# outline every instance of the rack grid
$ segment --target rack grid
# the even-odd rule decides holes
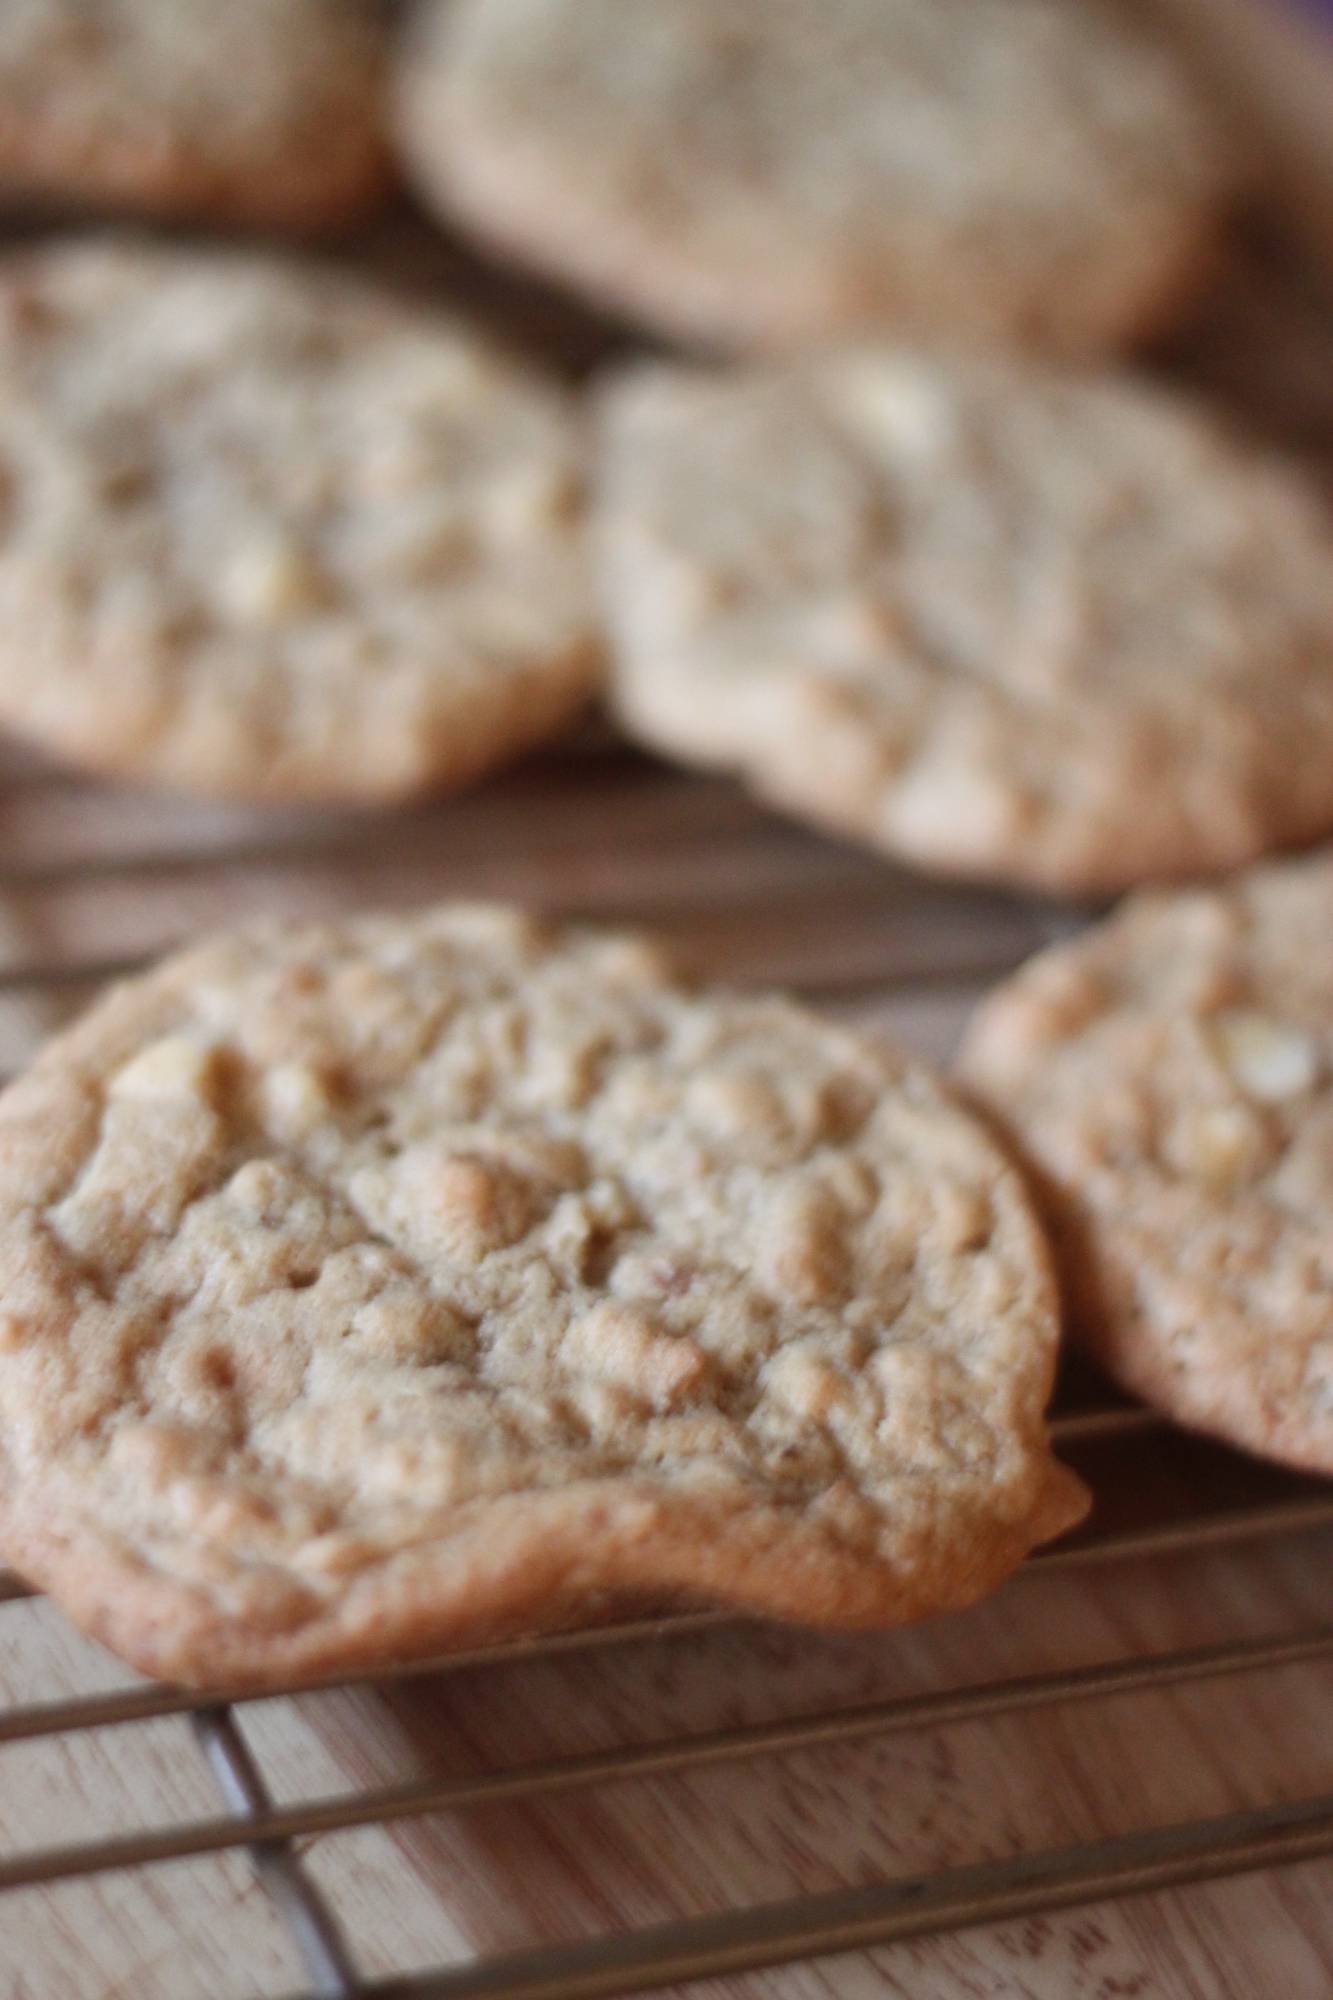
[[[299,2000],[590,2000],[759,1968],[1333,1855],[1333,1796],[1326,1795],[1011,1858],[458,1965],[386,1981],[360,1980],[338,1922],[301,1863],[295,1845],[322,1834],[518,1800],[552,1797],[596,1786],[1075,1703],[1333,1658],[1333,1624],[1296,1633],[1244,1639],[904,1697],[445,1780],[427,1779],[277,1807],[237,1718],[250,1700],[272,1700],[273,1693],[210,1698],[165,1685],[13,1707],[0,1716],[0,1745],[188,1714],[226,1809],[216,1817],[22,1854],[0,1862],[0,1893],[115,1869],[155,1867],[190,1856],[247,1850],[263,1888],[288,1926],[309,1983]],[[1072,1566],[1161,1553],[1188,1553],[1333,1525],[1333,1487],[1282,1500],[1081,1535],[1030,1558],[1034,1564]],[[413,1663],[393,1677],[425,1676],[549,1653],[641,1644],[724,1621],[725,1613],[703,1611],[644,1618]],[[1146,1437],[1164,1427],[1150,1410],[1112,1403],[1055,1418],[1056,1440],[1064,1449]],[[0,1574],[0,1599],[14,1603],[32,1594],[19,1578]],[[312,1680],[279,1692],[295,1694],[330,1685]]]
[[[834,1012],[887,1023],[941,1055],[972,998],[1029,950],[1084,920],[1078,913],[928,885],[767,818],[729,786],[664,771],[595,733],[465,798],[372,822],[203,808],[87,784],[17,760],[0,775],[0,1064],[7,1066],[105,979],[202,924],[255,911],[322,915],[369,902],[417,903],[434,894],[509,894],[565,915],[640,919],[689,943],[705,971],[749,982],[779,978]],[[730,1974],[1333,1854],[1333,1796],[1317,1796],[964,1866],[377,1979],[359,1975],[355,1948],[304,1863],[306,1844],[323,1835],[507,1803],[559,1799],[600,1787],[1003,1717],[1333,1659],[1333,1623],[971,1684],[698,1733],[276,1804],[244,1719],[250,1698],[145,1686],[0,1709],[0,1749],[186,1716],[219,1791],[219,1813],[0,1857],[0,1893],[208,1855],[247,1854],[305,1966],[304,2000],[363,1995],[366,2000],[582,2000]],[[1190,1440],[1086,1374],[1072,1375],[1056,1408],[1056,1443],[1098,1494],[1091,1528],[1030,1559],[1046,1569],[1207,1552],[1333,1526],[1333,1484],[1279,1472]],[[398,1680],[532,1658],[679,1642],[725,1618],[704,1610],[657,1615],[412,1665]],[[0,1574],[0,1625],[31,1594],[20,1578]],[[1165,1499],[1158,1473],[1164,1452],[1176,1467]]]

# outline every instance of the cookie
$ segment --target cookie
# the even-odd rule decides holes
[[[772,350],[882,333],[927,343],[1004,344],[1073,356],[1106,351],[1158,327],[1208,263],[1224,194],[1244,169],[1173,56],[1129,18],[1099,0],[661,0],[646,8],[612,0],[425,0],[403,50],[396,93],[402,149],[424,197],[486,241],[673,336]]]
[[[598,530],[604,595],[617,653],[614,700],[629,731],[675,758],[737,770],[774,803],[927,869],[1076,896],[1102,895],[1144,880],[1222,870],[1333,827],[1333,523],[1305,475],[1242,446],[1172,393],[1136,382],[864,349],[810,361],[713,374],[657,366],[630,373],[607,391]]]
[[[1037,957],[980,1008],[964,1046],[960,1071],[973,1092],[1000,1117],[1038,1178],[1057,1238],[1075,1334],[1118,1381],[1184,1422],[1294,1465],[1333,1473],[1333,1244],[1333,854],[1259,868],[1214,891],[1140,894],[1100,927]]]
[[[369,211],[387,192],[392,180],[384,124],[385,31],[359,0],[19,0],[4,0],[0,10],[0,206],[95,210],[303,231],[343,226]]]
[[[581,421],[562,393],[494,354],[478,335],[334,274],[245,256],[115,244],[62,245],[0,265],[0,723],[78,765],[217,794],[256,799],[384,801],[468,780],[557,730],[587,699],[601,660],[580,511],[585,456]]]
[[[199,946],[110,994],[0,1100],[0,1551],[136,1667],[196,1683],[273,1683],[293,1674],[358,1669],[679,1590],[785,1618],[847,1626],[886,1624],[969,1602],[1084,1509],[1082,1487],[1050,1457],[1043,1421],[1057,1331],[1046,1251],[1019,1180],[977,1124],[927,1074],[876,1043],[776,1000],[694,995],[670,980],[651,950],[629,938],[547,933],[504,909],[458,906],[331,929],[261,928]]]

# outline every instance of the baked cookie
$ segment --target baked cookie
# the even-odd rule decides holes
[[[1172,56],[1139,25],[1101,0],[652,0],[425,0],[403,48],[396,97],[402,147],[423,195],[488,241],[673,335],[774,350],[881,332],[928,343],[1007,344],[1070,355],[1103,352],[1158,326],[1208,263],[1223,195],[1238,175],[1233,151]]]
[[[385,29],[361,0],[51,0],[4,0],[0,8],[0,205],[92,209],[305,231],[340,226],[367,212],[388,190],[391,180],[384,124]]]
[[[477,335],[334,274],[236,255],[93,243],[47,249],[0,265],[0,723],[83,766],[236,797],[377,802],[468,780],[549,734],[587,699],[600,654],[581,520],[583,428],[563,394],[498,357]]]
[[[604,599],[616,645],[615,703],[632,734],[682,760],[737,769],[772,801],[927,869],[1075,895],[1102,895],[1143,880],[1226,868],[1333,827],[1333,522],[1304,475],[1239,445],[1171,393],[1134,382],[860,350],[809,362],[712,375],[663,366],[632,372],[607,392],[599,516]]]
[[[1333,858],[1327,854],[1255,870],[1216,891],[1141,895],[1085,936],[1040,955],[980,1007],[964,1047],[960,1070],[969,1087],[1002,1119],[1039,1180],[1059,1246],[1075,1334],[1117,1379],[1184,1422],[1298,1466],[1333,1471]]]
[[[258,929],[198,947],[113,992],[0,1099],[0,1551],[138,1668],[196,1683],[260,1683],[423,1655],[453,1644],[591,1614],[627,1595],[687,1591],[780,1617],[839,1625],[883,1625],[970,1602],[1084,1510],[1083,1488],[1050,1457],[1043,1421],[1057,1334],[1046,1252],[1019,1179],[975,1122],[925,1073],[872,1041],[775,1000],[691,996],[633,939],[548,934],[505,910],[459,907],[332,928]]]

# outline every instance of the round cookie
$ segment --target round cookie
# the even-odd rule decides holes
[[[345,225],[374,207],[392,184],[382,104],[386,33],[361,0],[53,0],[4,0],[0,10],[0,205],[104,210],[270,228],[321,229]]]
[[[788,1619],[873,1627],[970,1602],[1084,1510],[1084,1489],[1050,1455],[1042,1416],[1054,1365],[1057,1320],[1046,1252],[1019,1179],[981,1128],[925,1073],[875,1042],[773,999],[691,995],[635,939],[545,932],[505,910],[459,906],[330,929],[265,927],[204,944],[114,991],[0,1099],[0,1551],[141,1669],[214,1686],[357,1668],[601,1611],[619,1598],[686,1591]]]
[[[402,148],[423,194],[482,238],[673,335],[772,350],[882,332],[931,344],[1011,345],[1071,355],[1102,352],[1156,328],[1191,287],[1215,243],[1220,199],[1238,175],[1231,148],[1169,52],[1124,14],[1095,0],[657,0],[425,0],[402,50],[396,95]]]
[[[663,366],[634,370],[607,390],[598,510],[602,588],[617,655],[613,698],[628,730],[675,758],[737,770],[774,803],[932,871],[1025,885],[1063,895],[1103,895],[1140,881],[1224,869],[1333,827],[1333,522],[1304,475],[1233,441],[1191,406],[1147,384],[865,349],[801,363],[711,374]]]
[[[1001,1119],[1037,1177],[1059,1249],[1074,1334],[1118,1380],[1182,1421],[1297,1466],[1333,1473],[1333,1242],[1333,855],[1258,868],[1218,890],[1139,895],[1095,930],[1037,957],[980,1007],[965,1043],[960,1072],[973,1093]]]
[[[87,768],[247,799],[385,801],[468,780],[557,730],[590,694],[601,660],[582,525],[583,430],[572,403],[450,320],[405,306],[337,274],[235,255],[92,243],[52,247],[0,267],[0,724]]]

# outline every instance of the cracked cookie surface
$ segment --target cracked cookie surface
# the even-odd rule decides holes
[[[398,93],[401,141],[424,194],[487,240],[676,336],[775,350],[866,334],[1077,355],[1112,350],[1169,316],[1216,241],[1221,196],[1238,176],[1232,149],[1173,56],[1124,13],[1093,0],[656,0],[650,8],[603,0],[430,0],[402,52]]]
[[[112,210],[160,218],[307,230],[344,226],[378,203],[392,184],[382,105],[385,32],[356,0],[64,0],[5,0],[0,10],[0,204]]]
[[[241,933],[194,948],[108,996],[0,1100],[0,1549],[82,1622],[142,1669],[213,1685],[356,1667],[589,1615],[622,1599],[685,1592],[811,1623],[888,1624],[970,1602],[1083,1511],[1082,1488],[1050,1455],[1043,1420],[1057,1337],[1047,1254],[1017,1174],[928,1074],[875,1042],[776,1000],[692,994],[636,939],[545,931],[503,909],[450,906],[415,917]]]
[[[583,434],[570,400],[446,317],[412,309],[336,273],[237,254],[180,251],[118,242],[73,243],[9,259],[0,274],[0,722],[83,766],[235,797],[376,803],[467,781],[558,730],[588,697],[599,668],[599,644],[582,531]]]
[[[1333,1473],[1333,1001],[1333,856],[1323,855],[1258,869],[1213,892],[1141,895],[1085,936],[1040,955],[980,1007],[964,1046],[959,1072],[974,1094],[1001,1118],[1040,1182],[1062,1265],[1075,1334],[1120,1382],[1186,1423],[1296,1465]]]
[[[1333,517],[1299,469],[1249,449],[1180,397],[1143,383],[864,348],[797,365],[711,373],[654,365],[632,370],[606,387],[597,533],[603,597],[615,643],[614,702],[631,733],[673,757],[737,770],[773,802],[930,870],[1076,895],[1104,895],[1140,881],[1224,870],[1333,827]]]

